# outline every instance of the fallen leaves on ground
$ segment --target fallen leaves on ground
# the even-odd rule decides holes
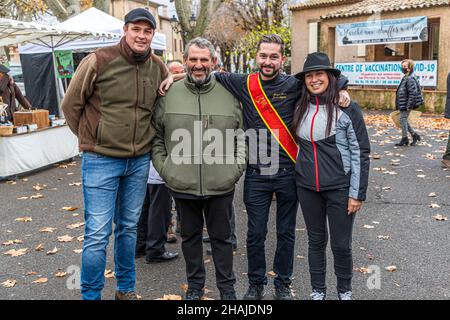
[[[381,157],[378,153],[374,153],[372,156],[372,158],[376,160],[381,159]]]
[[[5,183],[11,185],[16,185],[17,182],[13,180],[10,180]]]
[[[105,278],[115,278],[115,273],[110,269],[106,269],[108,270],[105,270],[104,274]]]
[[[438,221],[447,221],[448,219],[448,218],[440,214],[433,216],[434,219]]]
[[[58,251],[57,247],[54,247],[54,249],[50,251],[49,251],[45,254],[49,255],[53,255],[56,254],[59,250]]]
[[[73,250],[73,252],[78,254],[82,253],[82,249],[77,249]]]
[[[28,276],[33,275],[37,275],[37,272],[31,271],[29,272],[28,272],[24,275]]]
[[[37,194],[32,196],[31,195],[30,199],[40,199],[45,197],[41,194]]]
[[[40,191],[46,189],[44,188],[48,186],[46,185],[37,184],[33,186],[33,189],[37,191]]]
[[[297,255],[296,258],[299,259],[305,259],[305,257],[300,255]]]
[[[80,186],[83,184],[80,182],[73,182],[75,183],[70,183],[69,186]]]
[[[63,207],[62,210],[67,211],[74,211],[78,209],[79,208],[75,207],[67,206],[68,207]]]
[[[30,222],[32,221],[32,217],[18,217],[20,218],[16,218],[15,221],[22,222]]]
[[[17,198],[17,200],[26,200],[29,198],[27,196],[24,196]]]
[[[32,282],[36,284],[41,284],[49,282],[48,281],[48,279],[46,278],[40,278],[34,281]]]
[[[49,227],[45,227],[43,228],[42,228],[38,231],[43,232],[52,233],[58,228]]]
[[[376,228],[374,226],[365,224],[364,226],[363,224],[363,228],[370,229]]]
[[[14,287],[16,283],[16,280],[7,280],[1,283],[3,287],[8,288]]]
[[[429,207],[432,208],[440,208],[440,205],[436,204],[437,203],[432,203],[432,205],[431,203]]]
[[[419,178],[424,178],[427,176],[425,175],[421,174],[416,176]]]
[[[384,235],[379,235],[378,234],[377,239],[382,240],[389,240],[390,238],[390,236]]]
[[[277,274],[273,271],[269,271],[267,274],[272,277],[275,277],[276,275]]]
[[[35,247],[35,251],[39,252],[44,250],[44,244],[40,243],[42,244],[39,244],[39,245]]]
[[[398,268],[394,265],[390,265],[392,266],[388,266],[384,269],[390,272],[395,272],[397,269]]]
[[[187,284],[183,284],[179,286],[181,287],[180,288],[186,293],[188,289],[188,285]]]
[[[354,268],[354,272],[355,271],[365,274],[371,273],[371,270],[368,268],[364,267],[360,267],[358,268]]]
[[[17,249],[19,250],[12,249],[3,253],[3,254],[8,255],[10,255],[12,257],[16,257],[24,255],[27,253],[28,248],[23,248],[21,249]]]
[[[75,229],[85,225],[85,223],[83,222],[79,222],[81,223],[77,223],[66,226],[67,229]]]
[[[211,262],[211,259],[205,259],[204,262],[204,264],[207,264]]]
[[[5,242],[2,243],[2,245],[6,246],[16,244],[21,244],[24,242],[21,240],[16,239],[14,240],[9,240]]]
[[[84,240],[84,235],[81,235],[77,237],[77,239],[79,242],[83,242]]]
[[[158,300],[183,300],[181,296],[179,295],[167,294],[169,295],[163,295],[163,297],[161,298],[155,299]]]
[[[437,197],[437,194],[434,192],[430,192],[432,193],[428,194],[428,197]]]
[[[61,236],[57,238],[57,241],[60,242],[70,242],[72,241],[74,237],[72,237],[68,235],[63,235],[65,236]]]
[[[68,274],[65,272],[59,272],[55,274],[56,277],[61,278],[66,276]]]

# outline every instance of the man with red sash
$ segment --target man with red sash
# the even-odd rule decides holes
[[[252,75],[230,73],[215,73],[216,80],[232,93],[242,103],[245,129],[250,141],[252,130],[256,132],[256,143],[249,142],[249,155],[244,184],[244,200],[248,217],[247,246],[249,287],[243,298],[245,300],[259,300],[263,299],[268,281],[266,274],[265,243],[270,206],[275,193],[277,206],[276,219],[277,245],[272,269],[276,274],[274,281],[275,290],[274,297],[280,300],[293,300],[290,288],[293,269],[296,217],[298,207],[294,167],[298,149],[289,131],[292,124],[296,103],[301,95],[299,80],[282,72],[282,66],[285,61],[283,41],[279,35],[264,35],[258,45],[256,62],[260,72]],[[345,77],[339,79],[340,87],[345,87],[347,81]],[[344,103],[348,105],[351,99],[347,96]]]

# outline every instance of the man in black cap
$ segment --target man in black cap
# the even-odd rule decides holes
[[[104,286],[104,272],[106,264],[106,251],[114,220],[115,227],[114,256],[117,287],[115,298],[121,300],[133,300],[137,297],[135,291],[136,276],[134,263],[137,225],[145,196],[150,161],[151,141],[156,133],[151,123],[158,86],[168,75],[168,70],[162,61],[151,52],[150,44],[155,33],[156,21],[148,10],[140,8],[130,11],[125,17],[124,36],[118,45],[99,49],[85,58],[79,66],[68,88],[62,106],[69,127],[78,136],[80,148],[83,152],[82,173],[85,216],[85,234],[82,258],[81,283],[82,298],[86,300],[101,299],[101,293]]]
[[[6,112],[0,115],[0,123],[3,122],[12,121],[14,112],[17,111],[16,98],[18,101],[24,108],[31,109],[32,107],[30,103],[23,95],[11,76],[8,75],[10,70],[4,65],[0,65],[0,95],[3,103],[7,105]]]

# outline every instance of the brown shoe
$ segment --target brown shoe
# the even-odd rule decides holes
[[[443,166],[450,169],[450,160],[445,159],[443,160],[442,161]]]
[[[139,300],[139,299],[135,292],[133,291],[128,292],[124,292],[116,291],[115,296],[115,300]]]

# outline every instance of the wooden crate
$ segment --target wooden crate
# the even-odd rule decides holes
[[[37,124],[38,128],[38,129],[45,128],[49,126],[49,111],[47,110],[37,109],[39,110],[35,110],[23,112],[15,112],[13,117],[15,126],[19,126],[31,124]]]
[[[11,136],[13,133],[13,126],[0,126],[0,136]]]

